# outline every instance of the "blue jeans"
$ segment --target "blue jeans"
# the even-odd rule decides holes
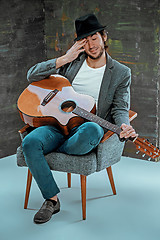
[[[103,129],[97,124],[92,122],[87,122],[79,126],[72,129],[70,133],[67,137],[62,134],[56,127],[52,126],[44,126],[37,128],[27,135],[24,139],[22,143],[23,151],[27,165],[29,168],[33,176],[36,181],[41,192],[44,198],[47,199],[52,197],[59,193],[60,191],[53,177],[52,173],[44,156],[44,155],[53,151],[56,151],[72,155],[81,155],[85,154],[89,152],[97,146],[102,138],[104,133]]]

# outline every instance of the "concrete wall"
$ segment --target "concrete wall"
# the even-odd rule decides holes
[[[16,101],[19,95],[26,85],[26,72],[30,66],[38,62],[58,56],[64,53],[72,44],[75,36],[74,19],[80,16],[92,12],[96,14],[102,24],[107,24],[109,52],[111,56],[132,69],[131,104],[131,109],[138,113],[138,118],[132,123],[140,135],[150,138],[153,143],[158,145],[160,133],[159,124],[160,107],[159,102],[159,87],[160,69],[158,70],[160,61],[159,57],[160,35],[159,37],[160,27],[160,6],[158,0],[149,1],[141,0],[109,0],[105,1],[89,0],[61,0],[57,1],[47,0],[37,0],[33,1],[22,0],[4,1],[0,1],[0,27],[1,31],[0,40],[0,49],[1,53],[0,64],[1,75],[0,90],[1,94],[0,109],[1,113],[0,126],[0,157],[15,153],[16,148],[19,144],[19,137],[17,131],[23,124],[20,119],[16,107]],[[133,144],[127,143],[123,154],[136,157]]]
[[[22,0],[3,1],[1,0],[0,3],[0,79],[0,128],[0,157],[10,155],[15,153],[16,149],[20,142],[20,139],[17,131],[24,125],[20,119],[16,104],[18,97],[22,91],[27,86],[26,75],[27,69],[33,64],[45,58],[44,29],[44,20],[43,1],[36,0],[32,1]]]

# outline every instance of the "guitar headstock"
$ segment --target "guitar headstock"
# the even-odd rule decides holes
[[[156,162],[160,160],[160,149],[159,149],[156,147],[154,145],[144,138],[142,138],[138,137],[134,142],[136,145],[137,151],[138,149],[137,155],[140,151],[141,152],[143,153],[142,157],[146,157],[144,156],[146,155],[150,157],[146,160],[153,161],[155,161]]]

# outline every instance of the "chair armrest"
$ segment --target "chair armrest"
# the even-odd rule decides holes
[[[129,120],[130,122],[136,118],[137,117],[137,113],[131,110],[129,110]]]
[[[17,132],[20,134],[21,140],[25,139],[24,138],[27,134],[27,130],[30,126],[28,124],[26,125]]]
[[[106,140],[114,134],[114,132],[110,131],[109,131],[105,133],[101,141],[101,143],[105,142]],[[130,122],[135,118],[137,117],[137,113],[131,110],[129,110],[129,120]]]
[[[31,127],[31,126],[27,124],[28,125],[26,125],[18,131],[20,135],[22,141],[24,138],[24,137],[34,129],[35,129],[35,127]]]
[[[26,132],[27,128],[31,127],[27,124],[28,125],[26,125],[18,131],[20,134],[24,134],[22,133]]]

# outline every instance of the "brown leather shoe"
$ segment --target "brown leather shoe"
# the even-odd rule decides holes
[[[55,214],[59,212],[60,210],[60,203],[58,198],[57,201],[56,205],[54,205],[51,201],[45,200],[45,201],[42,206],[39,210],[35,215],[34,218],[34,222],[38,224],[44,223],[50,220],[53,214]]]

